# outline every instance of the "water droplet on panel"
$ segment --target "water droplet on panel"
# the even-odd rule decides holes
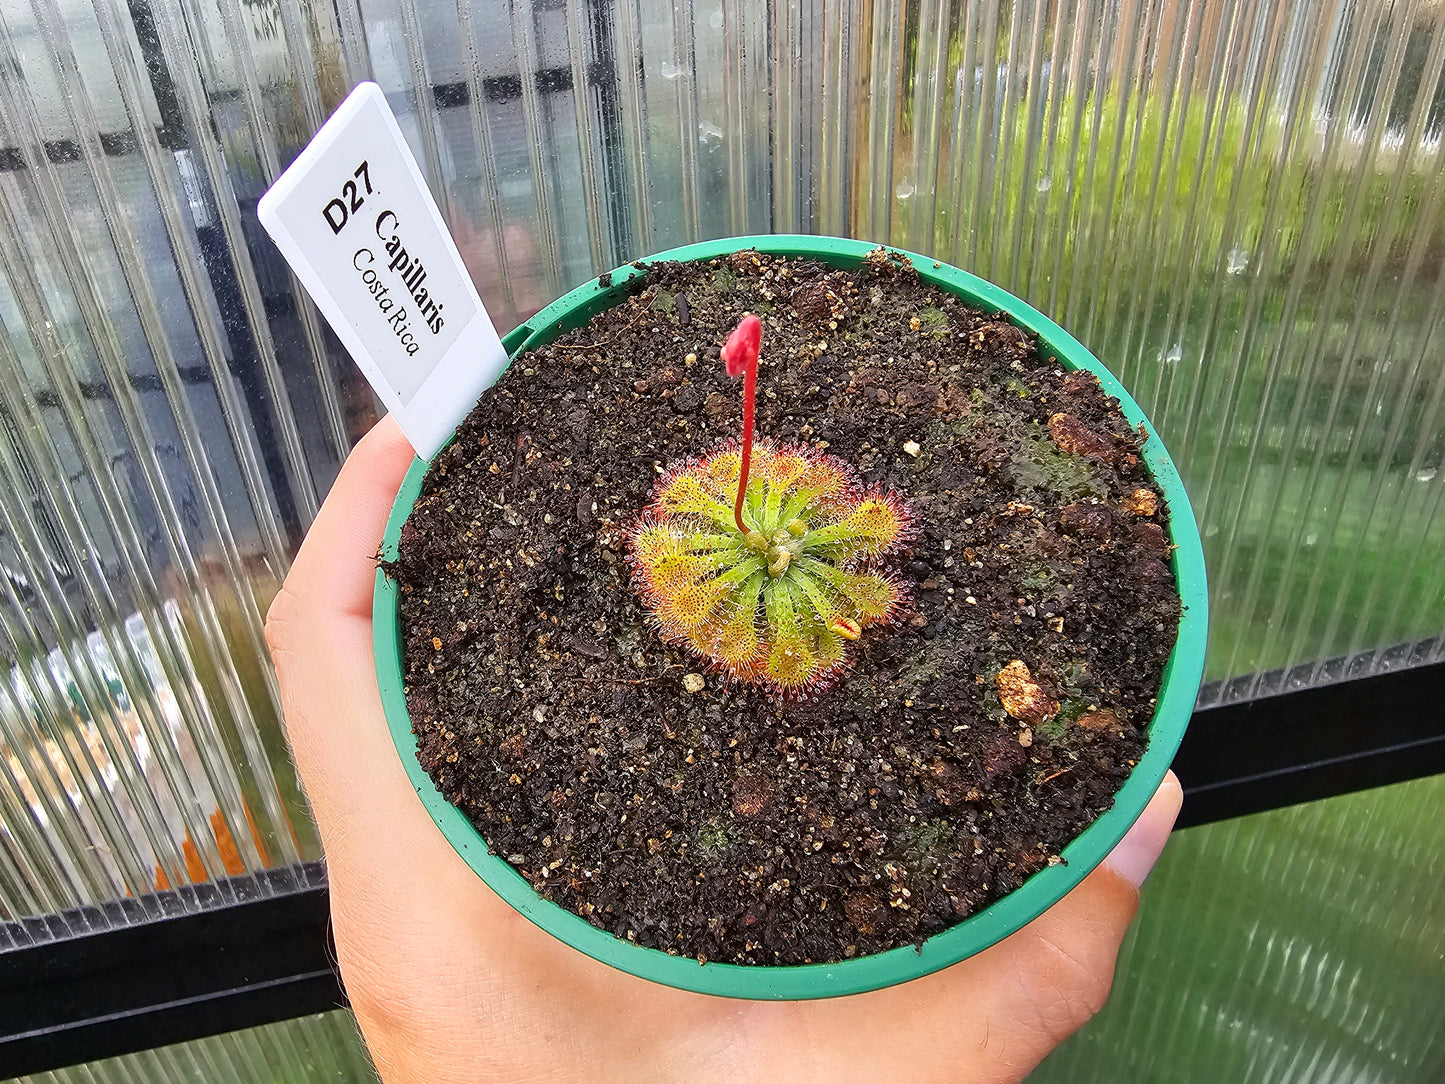
[[[662,77],[671,80],[677,79],[685,74],[685,70],[671,62],[664,60],[659,65],[659,70]]]
[[[705,145],[710,141],[721,141],[724,135],[723,130],[715,125],[708,122],[701,122],[698,127],[699,133],[699,141]]]
[[[709,25],[714,29],[721,29],[724,25],[724,14],[720,9],[712,14],[709,19]]]
[[[1432,481],[1436,478],[1438,471],[1436,467],[1427,467],[1418,471],[1415,476],[1416,480],[1422,482],[1428,482]]]
[[[1250,254],[1245,250],[1236,246],[1227,255],[1227,263],[1226,270],[1229,275],[1236,275],[1242,273],[1248,268]]]
[[[915,189],[913,185],[905,180],[897,185],[895,189],[896,197],[900,200],[907,200],[915,193]]]
[[[1038,193],[1045,194],[1050,191],[1052,184],[1051,178],[1046,175],[1042,175],[1038,180],[1036,184],[1036,189]]]

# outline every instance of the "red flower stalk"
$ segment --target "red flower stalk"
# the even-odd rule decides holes
[[[748,483],[751,463],[754,427],[756,378],[762,328],[761,321],[756,315],[749,313],[744,316],[720,351],[730,377],[745,376],[744,389],[744,408],[740,474],[734,509],[734,517],[738,531],[746,536],[749,532],[743,521],[741,512]]]

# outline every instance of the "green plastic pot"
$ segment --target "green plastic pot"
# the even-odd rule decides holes
[[[1146,425],[1143,456],[1170,510],[1173,565],[1183,606],[1176,644],[1166,667],[1146,752],[1108,810],[1063,850],[1064,864],[1043,868],[1016,891],[923,943],[829,965],[751,966],[699,962],[621,940],[537,895],[520,874],[496,854],[462,812],[444,798],[420,765],[404,694],[398,592],[393,581],[378,571],[374,597],[374,643],[379,687],[391,735],[416,792],[441,832],[472,869],[499,895],[532,922],[582,953],[629,973],[673,987],[728,997],[781,1000],[832,997],[883,988],[931,973],[976,954],[1015,932],[1060,900],[1105,858],[1143,811],[1167,771],[1191,716],[1203,670],[1207,617],[1205,565],[1195,520],[1177,470],[1137,404],[1097,359],[1058,325],[1003,289],[955,267],[902,251],[924,279],[984,310],[1001,313],[1038,336],[1042,350],[1068,368],[1093,372],[1133,426]],[[511,358],[548,342],[626,298],[629,282],[644,272],[629,264],[566,294],[502,339]],[[658,254],[650,260],[703,261],[744,249],[820,260],[840,268],[855,268],[876,245],[855,240],[799,235],[767,235],[702,242]],[[382,550],[384,557],[396,558],[401,529],[419,492],[428,463],[417,459],[404,478],[387,525]]]

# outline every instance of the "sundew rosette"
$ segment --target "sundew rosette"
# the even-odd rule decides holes
[[[888,622],[901,606],[901,587],[884,565],[906,534],[909,518],[903,500],[889,490],[866,490],[846,462],[807,448],[754,441],[755,394],[762,325],[757,315],[745,315],[720,351],[730,376],[745,378],[741,439],[705,457],[686,461],[665,476],[631,534],[635,585],[664,639],[684,645],[732,677],[794,696],[819,691],[835,680],[847,664],[847,646],[867,627]]]
[[[905,504],[894,492],[866,488],[843,460],[807,449],[762,440],[750,449],[751,469],[740,500],[734,503],[745,461],[743,445],[734,442],[708,456],[683,463],[664,476],[632,534],[634,581],[663,639],[685,646],[733,678],[794,695],[816,692],[834,681],[846,667],[849,646],[869,627],[886,623],[900,610],[904,593],[886,563],[907,535],[909,518]]]

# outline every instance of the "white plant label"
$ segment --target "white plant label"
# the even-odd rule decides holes
[[[507,364],[506,353],[387,102],[375,82],[360,83],[260,201],[257,216],[340,339],[396,419],[418,455],[429,460]]]

